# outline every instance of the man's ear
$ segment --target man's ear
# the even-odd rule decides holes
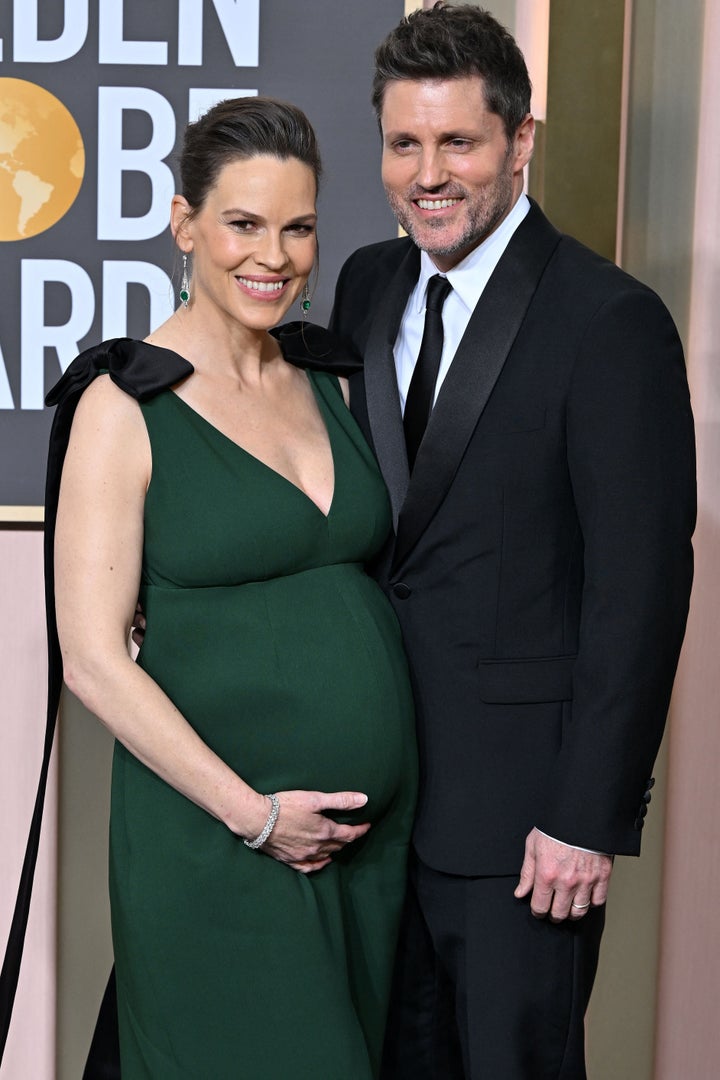
[[[534,148],[535,128],[534,116],[528,114],[517,129],[513,138],[514,170],[518,173],[528,164],[532,157]]]

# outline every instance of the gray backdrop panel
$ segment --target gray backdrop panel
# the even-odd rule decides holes
[[[168,229],[150,240],[97,240],[98,86],[147,87],[163,95],[174,109],[178,138],[187,119],[189,87],[256,88],[261,93],[289,99],[306,110],[319,135],[326,172],[320,198],[321,273],[311,318],[325,324],[329,313],[335,276],[344,258],[357,246],[395,235],[395,222],[386,204],[379,178],[379,137],[369,101],[373,48],[403,14],[403,0],[304,0],[260,0],[259,67],[236,68],[211,0],[204,2],[203,67],[177,66],[178,0],[124,0],[123,39],[168,42],[168,66],[98,63],[98,6],[90,3],[90,24],[84,45],[72,58],[56,63],[17,62],[14,57],[11,4],[4,5],[0,33],[4,43],[0,77],[26,80],[50,91],[71,111],[82,133],[86,152],[85,176],[79,195],[64,217],[44,233],[27,239],[0,242],[0,271],[3,289],[0,311],[0,343],[15,408],[0,410],[0,506],[42,505],[46,447],[51,417],[47,410],[20,409],[20,260],[63,259],[79,264],[91,277],[96,295],[95,318],[79,346],[84,349],[101,339],[101,268],[104,260],[136,260],[159,265],[170,275],[177,269]],[[127,335],[143,338],[149,331],[149,301],[146,289],[132,285],[128,292]],[[122,213],[139,216],[148,210],[151,185],[142,174],[125,173]],[[46,325],[66,323],[70,313],[70,292],[63,284],[47,284],[44,296]],[[66,0],[66,4],[40,5],[39,38],[50,40],[63,34],[65,10],[88,0]],[[143,147],[150,138],[152,125],[146,113],[127,112],[123,129],[122,147]],[[44,359],[44,386],[47,391],[61,374],[57,351],[48,347]]]

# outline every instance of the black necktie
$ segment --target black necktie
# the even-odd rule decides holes
[[[432,407],[443,347],[442,306],[452,287],[448,280],[440,275],[434,275],[428,281],[425,321],[420,350],[407,395],[403,422],[407,449],[409,467],[412,471],[419,446],[422,440]]]

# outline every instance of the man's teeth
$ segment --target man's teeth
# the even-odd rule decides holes
[[[286,283],[285,281],[268,282],[264,282],[247,279],[242,277],[238,277],[238,281],[245,286],[253,291],[270,292],[280,291]]]
[[[452,199],[432,199],[418,199],[417,204],[421,209],[432,210],[454,206],[462,200],[450,198]]]

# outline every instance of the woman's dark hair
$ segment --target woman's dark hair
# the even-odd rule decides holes
[[[304,113],[294,105],[267,97],[244,97],[225,100],[217,104],[196,121],[187,125],[180,157],[180,170],[182,193],[191,208],[191,215],[200,210],[224,166],[233,161],[264,155],[273,156],[283,160],[294,158],[311,168],[318,185],[322,169],[315,132]]]
[[[531,85],[523,55],[513,37],[488,11],[469,5],[447,6],[440,2],[432,8],[415,12],[402,20],[376,50],[372,103],[380,123],[385,90],[388,83],[395,80],[450,79],[476,75],[483,79],[486,107],[503,119],[507,139],[512,137],[530,110]]]

